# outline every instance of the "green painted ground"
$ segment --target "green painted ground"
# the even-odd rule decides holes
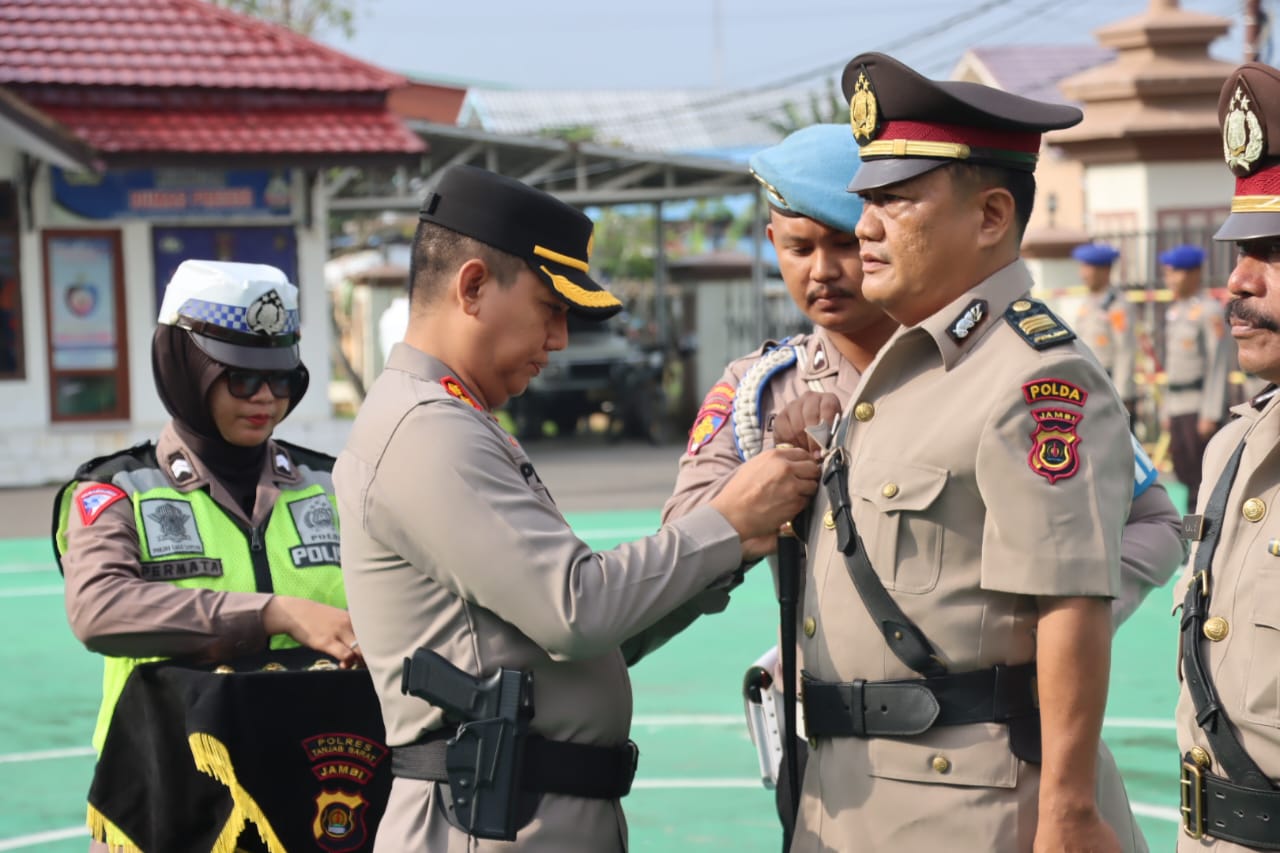
[[[743,727],[740,688],[742,672],[774,640],[776,613],[767,571],[752,572],[728,612],[703,620],[634,670],[637,723],[633,734],[642,751],[637,788],[626,801],[633,851],[682,850],[774,853],[780,847],[771,794],[757,785],[755,758]],[[86,750],[96,708],[100,675],[99,663],[70,636],[62,606],[61,587],[45,539],[0,540],[0,619],[7,641],[0,644],[0,801],[0,850],[84,853],[86,842],[80,831],[92,762]],[[1168,615],[1169,592],[1157,591],[1117,636],[1107,736],[1128,783],[1129,790],[1152,850],[1171,850],[1176,835],[1177,763],[1171,720],[1175,698],[1175,623]],[[657,524],[657,512],[571,513],[570,522],[594,547],[603,548],[653,531]]]

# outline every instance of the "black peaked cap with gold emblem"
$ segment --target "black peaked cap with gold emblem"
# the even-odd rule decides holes
[[[447,228],[524,260],[554,293],[567,303],[571,311],[588,319],[605,320],[622,309],[620,301],[589,276],[589,261],[593,240],[593,223],[586,215],[549,194],[533,188],[517,180],[475,167],[458,164],[447,169],[424,201],[419,214],[420,220]]]
[[[1224,158],[1236,181],[1230,215],[1214,237],[1218,240],[1235,241],[1280,236],[1280,70],[1258,62],[1249,62],[1235,69],[1224,84],[1218,104],[1218,116],[1222,129]]]
[[[971,82],[930,80],[900,62],[884,54],[871,52],[858,55],[847,64],[842,79],[843,92],[850,102],[851,125],[862,163],[848,190],[855,193],[905,181],[954,161],[1034,172],[1043,132],[1073,126],[1082,120],[1082,112],[1074,107],[1037,101]]]

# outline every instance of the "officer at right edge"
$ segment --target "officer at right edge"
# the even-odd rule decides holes
[[[1182,756],[1180,785],[1183,831],[1178,844],[1179,853],[1280,849],[1280,710],[1280,515],[1274,510],[1280,497],[1280,416],[1274,382],[1280,381],[1280,71],[1259,63],[1246,63],[1231,74],[1222,91],[1218,105],[1227,164],[1237,179],[1231,214],[1214,239],[1235,243],[1239,258],[1228,280],[1227,319],[1238,349],[1241,368],[1270,382],[1268,390],[1232,411],[1238,416],[1213,437],[1206,452],[1197,515],[1188,517],[1183,529],[1194,541],[1193,559],[1175,595],[1181,601],[1179,667],[1182,681],[1176,717],[1178,746]]]

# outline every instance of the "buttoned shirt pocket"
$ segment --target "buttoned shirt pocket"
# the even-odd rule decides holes
[[[1274,727],[1280,727],[1280,669],[1275,664],[1280,658],[1280,566],[1256,571],[1256,587],[1252,595],[1251,636],[1249,641],[1251,645],[1245,688],[1245,717],[1251,721]],[[1221,611],[1213,606],[1211,598],[1209,617],[1217,616]],[[1227,622],[1227,631],[1232,630],[1235,626]],[[1204,644],[1212,647],[1211,641]]]
[[[944,527],[939,523],[937,502],[947,482],[948,472],[944,469],[927,465],[875,459],[860,459],[849,476],[851,493],[859,507],[855,519],[873,565],[888,588],[905,593],[927,593],[937,584],[941,568]]]
[[[1007,726],[995,723],[980,723],[969,725],[937,727],[921,736],[908,739],[875,738],[868,742],[868,756],[871,775],[875,777],[928,784],[1011,789],[1017,786],[1020,762],[1010,751]]]

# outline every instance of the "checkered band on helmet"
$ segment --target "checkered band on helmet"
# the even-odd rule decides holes
[[[231,331],[249,335],[258,335],[267,334],[275,336],[296,335],[299,330],[299,312],[295,309],[284,310],[283,324],[276,328],[269,328],[256,321],[250,322],[249,312],[257,307],[257,302],[248,308],[196,299],[187,299],[178,311],[180,316]]]

